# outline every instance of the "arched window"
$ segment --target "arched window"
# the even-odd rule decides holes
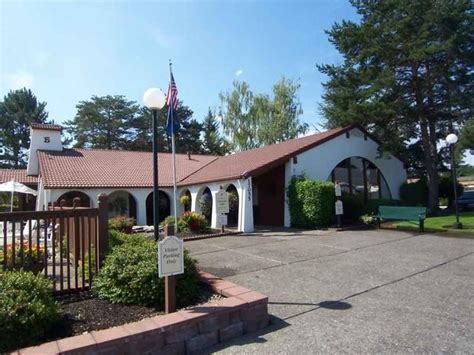
[[[329,179],[340,184],[342,191],[351,195],[359,194],[363,194],[365,202],[369,199],[391,199],[391,195],[386,181],[383,175],[377,167],[373,163],[366,159],[359,157],[351,157],[340,162],[333,170]]]

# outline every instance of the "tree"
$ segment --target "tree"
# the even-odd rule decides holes
[[[467,150],[474,150],[474,119],[469,120],[471,121],[466,122],[466,123],[461,130],[458,144],[460,152]]]
[[[232,91],[220,94],[221,105],[220,110],[224,131],[230,138],[233,144],[233,148],[237,150],[246,150],[291,139],[307,131],[309,125],[300,123],[298,117],[303,113],[297,94],[300,84],[284,77],[273,86],[273,98],[263,94],[254,94],[247,83],[234,81]]]
[[[240,150],[248,150],[259,146],[257,139],[257,133],[258,123],[256,118],[251,111],[253,103],[253,94],[250,90],[248,84],[244,82],[233,81],[233,91],[220,94],[221,105],[220,114],[222,118],[224,133],[229,136],[235,149]]]
[[[303,113],[297,93],[301,85],[293,80],[282,77],[273,87],[273,101],[265,96],[255,100],[258,108],[260,105],[261,117],[259,135],[259,139],[263,145],[267,145],[295,138],[299,135],[305,133],[308,129],[308,124],[301,124],[298,117]]]
[[[361,23],[346,21],[334,25],[328,33],[329,39],[345,59],[341,65],[318,65],[319,70],[330,78],[324,85],[325,91],[322,110],[326,118],[328,127],[341,126],[353,123],[361,124],[381,138],[384,149],[407,156],[406,142],[420,142],[423,173],[427,175],[429,190],[429,207],[433,210],[438,206],[438,166],[441,160],[437,147],[438,141],[472,117],[473,29],[472,3],[467,1],[393,0],[377,2],[366,0],[351,0],[361,17]]]
[[[76,115],[74,119],[65,123],[68,131],[75,140],[75,147],[103,149],[123,149],[128,146],[128,132],[130,124],[139,112],[139,107],[135,102],[126,100],[124,96],[118,95],[113,96],[109,95],[101,97],[94,96],[88,101],[80,101],[76,107],[77,111]]]
[[[224,155],[229,152],[229,143],[220,135],[219,130],[219,124],[215,116],[209,107],[208,113],[204,119],[202,123],[203,141],[203,152],[207,154],[216,155]]]
[[[201,124],[192,118],[193,112],[189,107],[184,105],[179,100],[178,106],[175,112],[175,118],[181,123],[175,133],[176,153],[194,153],[198,154],[202,152],[200,137],[201,131]],[[127,150],[152,151],[152,118],[151,111],[145,107],[141,107],[138,113],[129,123],[129,127],[127,131],[128,142],[127,146]],[[158,136],[157,143],[159,152],[171,152],[171,137],[168,136],[166,131],[167,113],[167,106],[158,111],[157,120],[157,128]]]
[[[24,168],[27,163],[27,158],[30,141],[29,129],[30,123],[46,123],[48,113],[45,109],[47,103],[38,101],[36,97],[30,89],[21,89],[9,92],[0,103],[0,148],[3,148],[3,154],[0,158],[0,167],[7,168]]]

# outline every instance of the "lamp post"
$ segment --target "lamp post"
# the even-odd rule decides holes
[[[455,205],[455,208],[456,222],[454,223],[453,228],[458,229],[462,229],[462,223],[460,223],[459,218],[458,204],[457,191],[457,181],[455,161],[454,145],[457,143],[458,139],[457,135],[450,133],[446,138],[447,143],[449,144],[451,157],[451,167],[453,179]]]
[[[158,208],[159,204],[158,199],[158,159],[157,152],[158,154],[157,141],[157,111],[165,106],[165,95],[160,89],[156,88],[150,88],[144,93],[143,98],[144,105],[148,108],[152,110],[152,123],[153,139],[152,143],[153,151],[153,209],[154,237],[156,241],[159,239],[159,212]]]

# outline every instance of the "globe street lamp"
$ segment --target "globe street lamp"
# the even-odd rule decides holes
[[[143,98],[144,105],[152,111],[152,123],[153,139],[152,143],[153,151],[153,207],[154,237],[156,241],[159,239],[159,212],[158,208],[159,204],[158,199],[158,173],[157,128],[157,111],[164,107],[166,99],[164,93],[160,89],[156,88],[150,88],[144,93]]]
[[[447,143],[449,144],[451,157],[451,168],[452,172],[454,189],[455,209],[456,221],[454,225],[452,226],[456,229],[462,229],[462,223],[460,223],[459,218],[458,204],[457,191],[457,184],[456,169],[455,162],[454,145],[457,143],[458,139],[457,135],[450,133],[446,138]]]

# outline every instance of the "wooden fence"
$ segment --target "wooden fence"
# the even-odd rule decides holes
[[[24,269],[39,273],[52,280],[56,293],[78,292],[90,288],[94,276],[98,271],[104,258],[107,246],[108,224],[108,207],[106,194],[100,194],[98,198],[98,208],[85,208],[75,207],[53,206],[47,211],[39,211],[0,213],[0,255],[1,267],[6,270],[11,269]]]

